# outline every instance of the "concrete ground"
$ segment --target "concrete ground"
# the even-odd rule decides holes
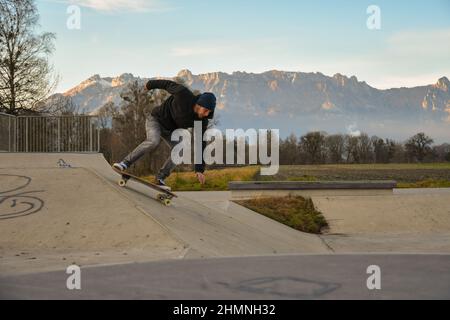
[[[64,269],[71,264],[81,265],[90,289],[73,297],[102,298],[195,298],[210,297],[263,298],[290,297],[294,298],[325,297],[319,294],[324,283],[342,284],[349,280],[351,290],[339,295],[336,288],[328,297],[360,297],[361,282],[352,282],[353,277],[367,277],[365,270],[367,264],[397,260],[396,270],[410,270],[410,278],[424,277],[427,269],[436,283],[449,275],[450,266],[446,255],[450,250],[449,196],[445,190],[432,190],[426,195],[423,190],[396,191],[394,195],[323,197],[314,197],[313,201],[332,225],[328,233],[320,236],[302,233],[231,202],[229,192],[180,192],[169,208],[153,200],[156,194],[143,185],[130,181],[125,189],[117,185],[118,177],[100,154],[27,154],[1,153],[0,158],[0,298],[72,297],[60,280],[67,277]],[[413,259],[388,255],[359,256],[353,261],[354,253],[381,253],[437,253],[441,255]],[[255,281],[261,286],[260,278],[270,278],[270,290],[281,293],[268,295],[255,289],[240,289]],[[411,297],[411,288],[399,285],[397,294],[393,286],[381,298]],[[446,288],[441,285],[428,288],[425,297],[445,296]],[[331,271],[333,266],[350,270],[348,274]],[[425,263],[419,271],[415,263],[418,259]],[[300,280],[301,284],[297,293],[290,293]],[[410,285],[424,288],[424,284],[413,281]],[[309,256],[323,257],[316,261]],[[218,285],[229,289],[218,290]]]
[[[450,255],[337,255],[289,255],[227,258],[189,259],[108,266],[82,268],[81,275],[80,290],[70,290],[66,289],[67,274],[61,271],[5,277],[0,277],[0,299],[181,299],[185,300],[210,299],[372,299],[450,299]],[[367,271],[369,266],[377,266],[380,271],[380,287],[369,286],[374,284]]]

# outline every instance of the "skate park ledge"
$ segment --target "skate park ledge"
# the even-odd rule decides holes
[[[349,196],[388,195],[393,194],[393,190],[397,185],[397,181],[387,180],[364,180],[360,181],[234,181],[228,183],[228,188],[231,192],[231,196],[232,200],[250,199],[260,197],[284,196],[291,195],[295,196],[297,195],[305,197],[320,196]]]

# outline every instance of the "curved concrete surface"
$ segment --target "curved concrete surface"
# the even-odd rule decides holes
[[[64,267],[72,263],[84,266],[89,265],[181,258],[243,256],[288,253],[325,253],[330,251],[319,237],[302,233],[237,206],[235,214],[216,208],[211,208],[189,198],[181,196],[173,200],[171,207],[165,207],[153,199],[154,192],[140,184],[130,181],[126,188],[117,187],[118,176],[100,154],[41,154],[1,153],[0,161],[0,272],[33,272]]]

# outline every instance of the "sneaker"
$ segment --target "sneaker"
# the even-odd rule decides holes
[[[156,177],[155,183],[156,185],[161,186],[167,186],[164,181],[163,179],[157,178]]]
[[[170,191],[171,188],[165,184],[164,180],[159,178],[156,178],[155,180],[155,184],[160,187],[164,189],[166,189]]]
[[[123,162],[118,163],[114,163],[113,166],[115,168],[121,171],[125,171],[128,167],[126,163],[122,161]]]

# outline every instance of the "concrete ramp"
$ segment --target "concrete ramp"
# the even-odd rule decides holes
[[[328,249],[319,237],[302,233],[249,211],[242,211],[239,206],[235,212],[225,211],[220,208],[209,207],[183,195],[173,200],[171,207],[165,207],[153,199],[154,193],[149,188],[130,181],[126,188],[120,188],[117,184],[118,176],[100,154],[39,154],[1,153],[0,158],[0,273],[31,272],[64,268],[74,263],[82,266],[199,257],[251,256],[284,253],[328,253]]]
[[[43,155],[2,155],[0,157],[0,272],[21,272],[59,268],[75,263],[81,265],[117,263],[135,261],[146,261],[165,258],[175,258],[183,256],[185,249],[183,243],[175,238],[155,220],[145,215],[145,211],[126,198],[88,166],[89,162],[94,165],[100,162],[97,156],[85,155],[86,167],[82,167],[82,162],[72,161],[74,167],[59,167],[58,157]]]

